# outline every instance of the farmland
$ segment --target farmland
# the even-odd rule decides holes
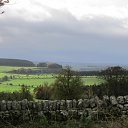
[[[8,73],[6,72],[19,69],[22,67],[16,67],[4,66],[0,66],[0,78],[4,78],[2,77],[6,76],[10,78],[11,77],[14,77],[5,81],[2,81],[0,84],[0,92],[10,92],[19,91],[21,89],[21,85],[23,85],[23,84],[29,87],[31,91],[36,87],[45,83],[48,83],[49,85],[53,83],[55,79],[55,74],[41,74],[37,75],[19,74]],[[89,85],[98,84],[104,81],[100,79],[99,79],[95,76],[83,76],[81,77],[84,83],[84,85]],[[23,69],[29,69],[36,70],[39,68],[33,67],[26,67]]]

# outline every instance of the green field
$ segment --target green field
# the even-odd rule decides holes
[[[7,71],[15,70],[20,68],[22,67],[14,67],[4,66],[0,66],[0,78],[4,77],[5,76],[14,76],[14,78],[13,79],[9,79],[8,81],[1,82],[0,85],[0,92],[10,92],[19,91],[21,89],[21,85],[23,85],[23,84],[29,87],[30,87],[31,92],[35,87],[36,87],[40,85],[42,85],[47,82],[49,85],[54,82],[55,78],[56,77],[52,74],[48,74],[34,75],[29,75],[15,74],[7,73]],[[89,85],[98,84],[104,81],[100,79],[99,79],[95,76],[85,76],[87,77],[83,76],[85,77],[81,77],[84,83],[84,85]],[[36,70],[35,66],[30,69]],[[25,67],[26,69],[31,68],[29,67]]]
[[[0,66],[0,73],[6,72],[19,69],[21,68],[30,69],[35,69],[37,67],[19,67],[7,66]]]
[[[98,78],[95,76],[90,76],[86,77],[82,77],[82,79],[84,83],[84,85],[92,85],[96,84],[97,85],[104,82],[103,80]]]

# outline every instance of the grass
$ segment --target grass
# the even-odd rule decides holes
[[[0,92],[11,92],[20,91],[21,89],[21,87],[19,86],[15,86],[17,85],[13,86],[6,84],[0,84]]]
[[[55,75],[51,74],[47,74],[35,75],[19,74],[5,73],[8,71],[15,70],[20,68],[22,67],[16,67],[4,66],[0,66],[0,78],[4,77],[5,76],[14,76],[14,78],[9,80],[10,81],[7,81],[1,82],[0,87],[0,92],[10,92],[19,91],[20,89],[20,85],[24,85],[23,84],[31,88],[30,89],[32,92],[34,88],[35,87],[41,85],[47,82],[49,84],[53,83],[55,79]],[[96,85],[101,83],[102,82],[104,81],[100,79],[99,79],[95,76],[83,76],[81,77],[84,83],[84,85],[92,85],[96,84]],[[38,69],[35,67],[23,67],[29,69],[30,68],[34,70]]]
[[[93,84],[97,85],[104,82],[103,80],[98,78],[95,76],[88,76],[86,77],[82,77],[82,79],[85,85],[95,85]]]
[[[35,78],[19,78],[3,82],[2,83],[1,85],[0,83],[0,92],[4,91],[5,92],[10,92],[19,91],[20,89],[20,85],[24,85],[23,84],[28,86],[30,89],[30,91],[33,91],[34,87],[41,85],[47,82],[49,84],[53,83],[55,79],[52,77],[51,78],[50,77],[46,78],[42,79],[44,78],[37,78],[39,79]],[[82,77],[82,81],[83,80],[85,85],[89,85],[98,84],[102,82],[102,80],[97,79],[99,78],[93,77]]]
[[[15,79],[8,81],[3,82],[2,84],[7,85],[7,84],[10,85],[17,85],[15,86],[24,85],[22,84],[29,86],[38,86],[43,84],[47,82],[50,84],[54,82],[55,79],[54,78],[42,79],[28,79],[30,78],[26,79],[21,79],[23,78],[19,79]]]
[[[0,73],[6,72],[19,69],[21,68],[30,69],[35,69],[37,67],[17,67],[13,66],[15,67],[11,66],[0,66]]]
[[[1,78],[5,76],[10,76],[12,74],[4,73],[0,73],[0,78]]]

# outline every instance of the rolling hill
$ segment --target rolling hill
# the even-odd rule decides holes
[[[0,66],[14,66],[27,67],[33,67],[36,65],[32,62],[27,60],[13,59],[0,58]]]

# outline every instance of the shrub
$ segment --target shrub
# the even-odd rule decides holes
[[[52,92],[51,91],[52,89],[49,85],[48,87],[48,83],[44,83],[44,85],[41,85],[35,88],[34,91],[35,96],[37,99],[48,100],[51,98]]]
[[[23,85],[21,87],[21,95],[22,99],[32,100],[33,98],[33,97],[30,92],[27,86]]]
[[[4,76],[2,79],[2,81],[8,81],[9,80],[8,76]]]

